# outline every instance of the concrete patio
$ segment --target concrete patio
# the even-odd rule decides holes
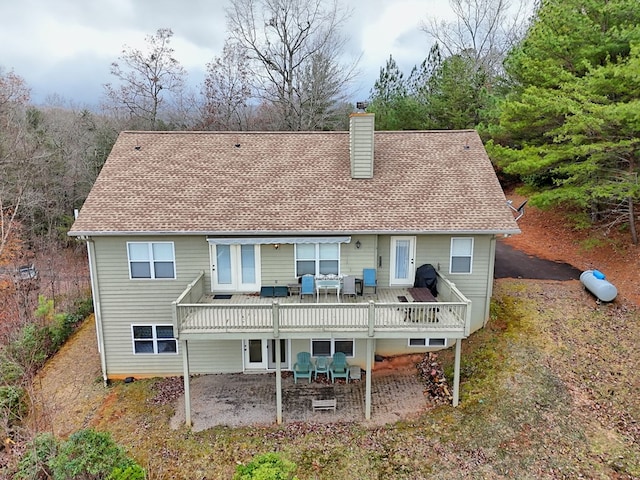
[[[340,380],[333,384],[320,377],[315,381],[300,380],[295,384],[292,376],[287,373],[282,375],[283,423],[302,422],[357,422],[369,425],[381,425],[413,417],[429,407],[429,398],[423,394],[424,386],[413,367],[403,367],[372,372],[372,411],[371,420],[365,421],[365,380],[351,381],[347,384]],[[219,374],[194,377],[191,381],[191,413],[194,431],[200,431],[219,425],[235,427],[253,425],[276,425],[276,390],[275,373],[259,374]],[[312,411],[312,400],[336,398],[336,411]],[[175,414],[171,421],[171,428],[177,428],[184,425],[184,396],[177,401]]]

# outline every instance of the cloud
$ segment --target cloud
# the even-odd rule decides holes
[[[109,65],[120,56],[124,46],[145,49],[145,37],[155,34],[158,28],[171,28],[174,33],[171,45],[178,60],[190,73],[191,85],[202,84],[205,65],[221,53],[226,35],[225,11],[229,1],[197,0],[182,2],[174,0],[16,0],[0,2],[0,18],[5,19],[0,34],[0,65],[21,75],[32,89],[34,100],[43,101],[47,94],[55,93],[82,103],[97,104],[102,93],[102,85],[113,80],[109,73]],[[347,38],[346,63],[360,56],[360,74],[355,87],[359,97],[366,96],[390,54],[394,56],[403,69],[408,69],[425,58],[431,42],[419,29],[420,22],[429,14],[440,14],[448,12],[448,0],[343,0],[343,6],[353,9],[353,15],[345,21],[344,33]]]

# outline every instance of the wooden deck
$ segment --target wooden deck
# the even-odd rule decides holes
[[[210,293],[204,294],[198,301],[200,303],[223,304],[271,304],[275,301],[282,304],[312,304],[341,303],[352,304],[356,303],[365,304],[371,301],[382,303],[395,303],[403,301],[399,298],[403,297],[410,302],[421,300],[414,299],[409,293],[408,289],[378,289],[377,295],[368,293],[364,295],[350,296],[341,296],[338,298],[335,291],[323,292],[318,296],[305,295],[303,298],[298,295],[289,295],[285,297],[261,297],[259,293],[253,293],[247,294],[237,293],[231,294],[231,299],[214,299],[215,293]]]
[[[174,329],[180,339],[241,339],[262,337],[267,338],[306,338],[346,334],[354,338],[404,338],[414,334],[427,335],[432,333],[450,338],[465,338],[469,333],[469,302],[452,284],[448,291],[444,289],[437,302],[418,302],[407,289],[378,288],[377,293],[338,298],[334,292],[321,293],[320,297],[292,295],[284,297],[265,297],[258,294],[233,294],[216,298],[215,294],[204,291],[203,273],[173,302],[174,312]]]

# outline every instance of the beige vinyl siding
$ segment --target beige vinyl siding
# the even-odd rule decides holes
[[[350,137],[350,150],[351,176],[354,178],[372,178],[374,166],[374,116],[369,114],[355,114],[350,117],[351,130]]]
[[[157,355],[143,354],[134,355],[131,325],[160,325],[172,323],[172,303],[197,276],[201,270],[205,272],[205,292],[211,291],[210,251],[205,236],[94,237],[106,357],[107,376],[121,376],[131,374],[133,368],[138,375],[152,375],[183,374],[181,348],[178,343],[178,354]],[[493,278],[488,278],[493,236],[474,236],[472,274],[449,274],[451,235],[424,235],[416,237],[417,252],[415,266],[430,263],[457,286],[471,301],[472,332],[483,327],[488,300],[484,297]],[[390,235],[358,235],[352,237],[351,243],[341,245],[341,273],[361,276],[364,267],[377,267],[379,288],[386,288],[389,283]],[[127,255],[127,241],[161,242],[168,241],[174,242],[176,279],[130,279]],[[194,342],[189,347],[191,370],[196,373],[231,372],[243,371],[242,344],[238,341]],[[261,272],[263,285],[287,284],[294,281],[294,246],[282,244],[277,250],[271,245],[261,245]],[[385,355],[416,352],[417,348],[408,348],[405,340],[395,342],[380,340]],[[355,364],[366,365],[366,341],[357,341]],[[309,340],[294,340],[292,344],[292,364],[296,352],[311,349]],[[356,249],[355,240],[360,240],[362,248]],[[382,258],[382,266],[378,267],[377,256]]]
[[[107,372],[108,376],[119,376],[131,373],[132,364],[139,375],[182,374],[182,355],[178,345],[178,354],[155,355],[151,354],[142,354],[134,355],[131,328],[132,324],[140,325],[151,324],[172,324],[172,303],[201,270],[209,271],[209,256],[208,245],[204,237],[122,237],[98,237],[94,239],[104,336]],[[174,242],[176,279],[130,279],[127,252],[127,242],[150,242],[170,241]],[[209,276],[205,288],[210,289]]]
[[[493,278],[489,278],[491,253],[492,245],[491,241],[492,235],[473,236],[469,235],[418,235],[416,239],[416,248],[415,269],[424,264],[432,264],[441,275],[453,282],[460,291],[472,301],[471,314],[471,332],[475,331],[484,325],[487,302],[486,294],[488,290],[488,282],[493,282]],[[451,237],[474,237],[473,261],[471,274],[449,274]],[[390,272],[390,255],[391,235],[381,235],[378,239],[378,254],[381,258],[382,267],[377,266],[378,285],[383,288],[389,286]]]
[[[474,236],[472,273],[449,273],[450,261],[451,236],[441,235],[430,240],[427,248],[422,249],[419,242],[417,266],[430,262],[442,275],[455,284],[458,289],[472,302],[471,313],[471,332],[475,331],[484,325],[487,301],[486,296],[489,281],[493,283],[493,278],[489,278],[491,253],[492,244],[490,235]],[[464,235],[455,235],[456,238],[465,237]],[[426,253],[425,257],[421,256]]]
[[[290,343],[291,347],[290,362],[290,368],[293,368],[293,366],[296,361],[296,357],[298,352],[311,352],[311,344],[310,340],[306,339],[292,339]]]
[[[341,244],[341,273],[344,275],[351,275],[362,278],[364,268],[368,268],[375,267],[376,263],[377,240],[377,236],[373,235],[352,236],[350,244]],[[355,245],[358,240],[362,246],[358,249]]]
[[[425,346],[417,347],[408,345],[408,338],[406,339],[377,339],[375,354],[385,356],[392,356],[406,354],[413,354],[422,353],[430,351],[435,351],[441,349],[440,347],[423,347]],[[437,337],[437,335],[432,335],[431,338],[445,338],[443,337]],[[411,338],[429,338],[422,336],[417,336]],[[452,341],[449,341],[448,346],[453,345]]]
[[[381,288],[389,287],[390,281],[390,254],[391,236],[384,235],[378,237],[378,246],[373,266],[377,269],[377,279],[378,287]]]
[[[296,282],[295,272],[294,245],[290,244],[280,244],[278,249],[275,249],[273,245],[266,244],[260,246],[261,264],[261,281],[262,285],[285,285]]]
[[[243,357],[242,340],[196,341],[188,341],[189,357],[190,374],[228,373],[239,373],[243,371]]]

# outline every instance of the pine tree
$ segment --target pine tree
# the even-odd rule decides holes
[[[631,0],[547,0],[542,2],[537,18],[524,41],[507,59],[507,69],[518,87],[502,106],[499,123],[489,129],[493,138],[488,147],[493,160],[508,174],[517,175],[537,193],[531,199],[532,204],[544,207],[561,205],[578,210],[587,221],[611,227],[622,223],[629,229],[633,243],[638,243],[635,225],[635,204],[640,197],[640,188],[637,178],[640,164],[640,16],[636,2]]]

